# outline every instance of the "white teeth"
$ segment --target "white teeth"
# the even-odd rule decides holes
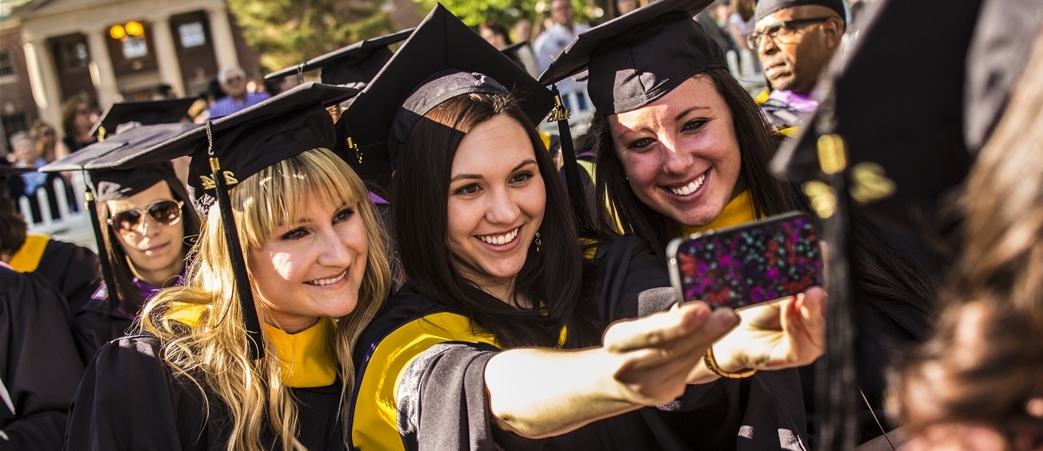
[[[685,196],[695,192],[700,186],[704,183],[706,175],[704,173],[703,175],[694,180],[689,184],[683,187],[677,188],[671,188],[670,191],[677,195]]]
[[[481,235],[477,236],[480,240],[489,244],[498,245],[503,245],[513,241],[517,236],[520,229],[521,228],[517,228],[506,234],[502,235],[488,236]]]
[[[318,279],[306,282],[307,283],[312,285],[321,286],[325,286],[333,284],[345,278],[347,274],[347,269],[338,276],[333,278],[325,279]]]

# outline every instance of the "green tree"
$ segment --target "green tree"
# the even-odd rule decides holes
[[[270,70],[276,70],[299,63],[349,44],[395,31],[388,15],[380,10],[381,0],[228,0],[229,9],[242,29],[247,43],[261,54],[261,63]]]
[[[413,0],[426,11],[432,9],[436,3],[441,3],[468,26],[475,27],[489,20],[495,21],[509,28],[522,19],[533,21],[537,19],[539,12],[546,11],[545,16],[549,16],[549,6],[550,0]],[[574,20],[585,21],[587,16],[592,15],[594,0],[572,0],[576,15]]]

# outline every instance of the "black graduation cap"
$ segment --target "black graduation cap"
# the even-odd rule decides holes
[[[422,105],[432,107],[452,97],[470,92],[490,92],[494,85],[501,85],[519,101],[521,108],[534,123],[539,123],[553,107],[552,96],[524,70],[460,21],[441,5],[436,5],[380,72],[357,97],[338,122],[338,131],[341,135],[338,152],[355,167],[372,192],[384,196],[390,183],[393,163],[398,155],[400,145],[389,135],[396,129],[396,136],[404,137],[409,127],[404,128],[401,119],[426,113],[416,108]],[[444,75],[454,71],[465,75],[423,86],[437,74]],[[412,114],[399,115],[399,111],[411,96],[424,99],[413,103]]]
[[[692,76],[710,69],[727,67],[723,51],[692,17],[711,4],[713,0],[663,0],[645,6],[579,34],[539,77],[541,83],[548,85],[589,69],[587,89],[592,104],[603,114],[614,114],[632,110],[656,100]]]
[[[115,103],[108,108],[90,130],[90,135],[94,136],[98,132],[98,138],[102,140],[114,134],[119,125],[130,122],[136,122],[142,125],[150,125],[177,122],[186,117],[189,109],[197,98],[180,98],[176,99],[149,101],[135,101]]]
[[[965,108],[964,88],[967,77],[967,51],[974,31],[981,0],[953,3],[942,0],[907,2],[887,0],[878,7],[850,53],[842,64],[834,64],[818,89],[824,101],[798,138],[784,143],[774,161],[773,168],[780,177],[800,182],[826,179],[824,168],[845,174],[852,200],[868,214],[892,229],[940,253],[950,253],[953,249],[944,248],[945,235],[953,230],[953,218],[939,201],[949,196],[967,175],[972,159],[964,139],[963,112]],[[836,153],[835,157],[822,160],[820,155]],[[933,18],[925,23],[916,18],[929,16]],[[902,68],[898,70],[880,70],[885,67]]]
[[[821,106],[797,138],[784,143],[771,164],[778,177],[800,183],[822,221],[823,238],[831,244],[828,286],[831,307],[827,310],[827,354],[823,389],[827,391],[826,413],[831,422],[820,437],[824,449],[853,447],[853,431],[844,428],[842,418],[850,418],[854,401],[846,394],[854,383],[852,352],[856,336],[848,330],[854,313],[850,301],[854,294],[849,261],[853,246],[850,239],[851,209],[858,208],[893,232],[904,236],[911,251],[954,252],[943,243],[955,240],[957,219],[941,206],[967,174],[971,161],[964,139],[963,112],[968,48],[982,0],[952,2],[945,0],[885,0],[877,5],[847,58],[835,60],[816,88]]]
[[[97,214],[97,202],[125,199],[149,188],[164,179],[177,177],[170,161],[159,161],[128,170],[120,170],[101,168],[87,171],[89,176],[86,195],[88,213],[94,230],[99,259],[110,299],[117,303],[121,303],[112,272],[100,223]],[[143,125],[90,145],[73,154],[42,167],[40,172],[85,171],[89,163],[119,149],[145,149],[162,143],[200,126],[195,124],[185,123],[170,123],[172,124]]]
[[[340,85],[368,83],[380,70],[394,53],[388,47],[405,39],[413,32],[411,28],[388,35],[360,41],[356,43],[325,54],[309,60],[302,64],[286,68],[266,75],[264,79],[269,80],[292,75],[302,77],[304,72],[321,69],[321,82],[325,84]]]
[[[269,166],[314,148],[333,148],[337,139],[331,116],[324,107],[343,101],[358,93],[357,89],[311,82],[300,85],[233,114],[216,119],[201,127],[149,148],[123,147],[91,162],[86,166],[124,169],[183,156],[191,156],[190,191],[197,209],[206,210],[216,201],[221,217],[242,309],[251,358],[259,358],[262,354],[261,331],[251,290],[248,277],[228,195],[228,188]]]

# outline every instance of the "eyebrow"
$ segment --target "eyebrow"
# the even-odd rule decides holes
[[[345,202],[335,209],[334,215],[345,209],[350,207],[352,205],[346,202]],[[291,224],[291,225],[307,223],[313,220],[310,218],[299,218],[299,219]],[[278,222],[276,227],[282,227],[287,226],[287,222]],[[357,201],[355,205],[357,208]]]
[[[466,179],[481,179],[483,175],[477,174],[468,174],[460,174],[454,177],[450,180],[450,184],[459,180]],[[534,159],[526,159],[512,169],[510,172],[514,172],[518,170],[527,165],[536,163]]]
[[[683,111],[676,115],[674,120],[677,121],[681,120],[685,116],[696,110],[713,110],[708,106],[693,106]]]

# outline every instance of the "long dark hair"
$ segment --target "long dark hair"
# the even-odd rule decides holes
[[[809,203],[796,184],[780,181],[770,173],[769,164],[780,142],[757,105],[726,69],[711,69],[695,77],[708,77],[731,111],[741,159],[740,179],[748,184],[757,216],[769,216],[795,210],[812,212]],[[857,214],[850,222],[853,247],[852,272],[861,297],[881,302],[909,304],[930,318],[937,317],[938,310],[935,301],[937,288],[920,267],[904,255],[883,231]],[[674,221],[641,202],[630,187],[621,161],[614,147],[608,122],[602,117],[593,122],[596,127],[595,155],[596,189],[598,198],[608,198],[611,209],[600,209],[598,216],[599,227],[613,228],[617,220],[625,232],[636,233],[649,241],[657,254],[665,261],[665,248],[672,238],[680,235],[680,230]]]
[[[426,114],[411,131],[404,146],[402,160],[393,182],[392,197],[398,246],[407,281],[404,290],[419,293],[471,319],[474,323],[492,334],[506,347],[531,346],[556,346],[561,328],[568,327],[566,347],[574,348],[596,344],[600,338],[600,328],[593,297],[596,277],[590,265],[584,261],[568,199],[554,166],[533,125],[512,99],[500,95],[468,94],[450,99]],[[540,229],[542,245],[540,253],[533,246],[529,247],[526,260],[515,281],[515,294],[524,296],[533,302],[532,308],[513,307],[479,289],[458,272],[446,243],[448,228],[447,208],[452,165],[456,150],[466,133],[478,125],[502,113],[520,123],[528,133],[546,192],[546,209]],[[488,158],[497,158],[491,151]]]
[[[109,264],[112,270],[115,287],[106,287],[110,292],[115,291],[119,298],[119,305],[127,314],[134,315],[139,311],[145,301],[133,284],[134,275],[128,258],[119,243],[120,238],[112,225],[108,224],[110,213],[105,202],[98,202],[97,211],[99,222],[102,227],[102,232]],[[183,249],[186,256],[199,233],[201,225],[199,217],[193,209],[191,200],[184,185],[176,178],[163,179],[169,187],[175,200],[183,202],[182,209],[182,216],[180,224],[184,231]],[[110,304],[108,308],[113,309],[118,306]]]
[[[733,123],[740,150],[741,161],[740,178],[749,185],[757,215],[773,215],[797,209],[806,209],[805,202],[795,189],[783,189],[783,185],[769,171],[769,163],[777,144],[763,115],[747,93],[725,69],[711,69],[695,77],[709,77],[732,113]],[[601,116],[592,123],[597,128],[594,148],[596,156],[596,189],[598,198],[607,198],[614,213],[604,209],[599,209],[598,222],[603,229],[613,227],[617,220],[622,224],[624,233],[630,232],[638,234],[648,240],[657,254],[665,260],[664,251],[669,240],[679,235],[680,231],[674,222],[640,201],[629,185],[623,165],[615,149],[607,121]]]

